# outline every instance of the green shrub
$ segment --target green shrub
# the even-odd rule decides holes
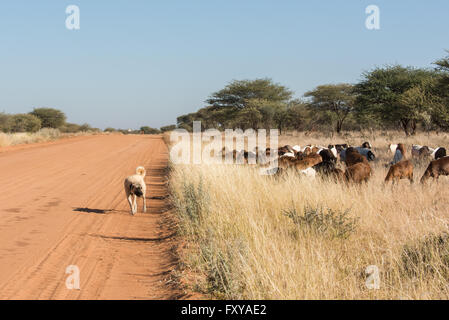
[[[35,108],[30,114],[35,116],[39,118],[42,122],[41,126],[44,128],[59,128],[63,126],[66,120],[66,115],[61,111],[56,109],[50,108]]]
[[[165,132],[172,131],[176,129],[176,125],[171,125],[167,126],[164,126],[160,128],[160,132],[163,132],[161,133]]]
[[[4,113],[0,113],[0,131],[4,132],[6,133],[11,131],[11,123],[12,115],[11,115]]]
[[[33,115],[29,114],[16,114],[11,117],[10,124],[10,131],[14,133],[21,132],[37,132],[41,127],[41,120],[37,117]]]
[[[357,219],[349,217],[350,209],[343,211],[329,209],[325,210],[321,207],[315,207],[306,206],[301,214],[294,208],[283,211],[284,215],[290,218],[299,228],[311,231],[332,238],[346,239],[354,232],[357,226]]]
[[[66,123],[58,129],[64,133],[75,133],[80,131],[80,125],[72,123]]]
[[[141,129],[139,130],[145,134],[158,134],[161,132],[157,129],[146,126],[144,126],[140,128]]]

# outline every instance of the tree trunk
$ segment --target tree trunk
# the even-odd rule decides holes
[[[401,125],[406,135],[406,136],[410,136],[410,134],[408,130],[410,120],[408,119],[404,119],[400,120]]]
[[[411,130],[411,135],[413,135],[413,137],[416,133],[416,131],[417,125],[415,120],[412,120],[411,123],[411,128],[412,132]]]
[[[342,128],[343,121],[339,120],[337,120],[336,132],[339,134],[341,132]]]

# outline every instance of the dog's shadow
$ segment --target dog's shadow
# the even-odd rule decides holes
[[[104,214],[116,211],[117,210],[109,209],[101,209],[85,208],[77,207],[79,208],[75,208],[72,210],[76,212],[91,213],[100,214]]]
[[[146,197],[147,200],[164,200],[169,198],[169,197],[168,193],[167,195],[159,196],[154,196]]]

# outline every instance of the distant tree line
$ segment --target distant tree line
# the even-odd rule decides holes
[[[35,108],[32,112],[19,114],[8,114],[0,112],[0,132],[9,133],[32,132],[30,133],[36,132],[43,128],[51,128],[58,129],[64,133],[71,133],[93,131],[100,131],[100,129],[91,127],[90,125],[86,123],[81,125],[72,123],[66,122],[66,115],[60,110],[52,108]],[[108,128],[104,129],[104,132],[119,132],[125,134],[158,134],[176,129],[176,125],[171,125],[167,126],[164,126],[158,129],[145,126],[142,127],[138,130]]]
[[[159,134],[176,129],[176,125],[167,125],[169,126],[164,126],[158,129],[147,126],[141,126],[139,130],[125,129],[117,129],[109,127],[104,130],[106,132],[119,132],[125,134]]]
[[[206,101],[207,105],[195,112],[177,117],[177,127],[192,130],[192,121],[201,121],[203,129],[214,128],[218,129],[235,128],[248,129],[269,128],[277,128],[281,131],[286,130],[297,130],[302,131],[325,130],[339,133],[343,130],[388,129],[401,129],[407,135],[414,135],[418,128],[424,130],[449,130],[449,56],[435,62],[433,68],[424,69],[397,65],[378,67],[363,73],[361,81],[355,84],[342,83],[321,85],[305,93],[301,99],[294,99],[291,90],[268,79],[264,79],[233,81],[221,90],[212,94]]]
[[[32,112],[20,114],[12,114],[0,113],[0,132],[8,133],[31,132],[36,132],[43,128],[51,128],[58,129],[62,132],[67,133],[73,133],[85,131],[100,131],[96,128],[92,128],[88,123],[82,125],[66,122],[66,116],[61,110],[50,108],[35,108]]]

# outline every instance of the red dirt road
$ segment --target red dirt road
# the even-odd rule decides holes
[[[160,136],[100,135],[67,140],[24,148],[11,148],[0,154],[0,282],[0,299],[177,299],[183,297],[183,293],[169,278],[177,263],[175,252],[176,242],[173,236],[175,228],[167,203],[166,170],[168,151]],[[147,213],[143,215],[139,200],[139,213],[135,216],[130,215],[123,188],[124,177],[133,174],[138,165],[143,165],[147,170]],[[80,290],[68,290],[66,284],[66,268],[70,265],[76,265],[80,271]]]

